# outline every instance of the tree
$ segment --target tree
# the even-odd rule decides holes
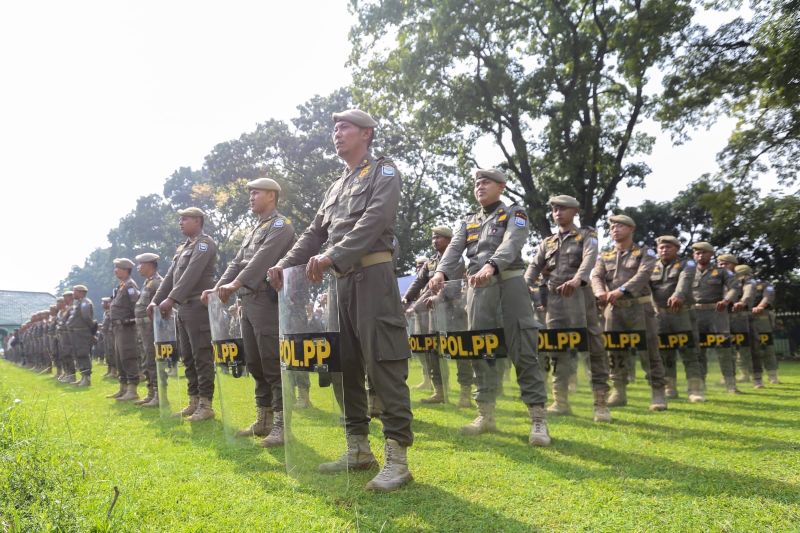
[[[442,145],[441,152],[455,158],[461,167],[477,165],[474,152],[478,139],[489,138],[502,155],[502,164],[516,181],[508,194],[526,206],[535,230],[542,236],[551,233],[545,205],[550,194],[572,193],[581,201],[583,222],[592,226],[613,206],[618,185],[641,186],[650,169],[636,157],[649,153],[654,138],[636,130],[641,118],[654,110],[655,99],[644,95],[649,70],[669,60],[677,47],[680,30],[688,25],[694,12],[688,0],[622,1],[613,3],[594,0],[480,0],[474,1],[386,0],[352,2],[359,21],[351,30],[356,83],[370,99],[411,119],[427,142]]]

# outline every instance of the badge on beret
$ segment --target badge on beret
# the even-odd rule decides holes
[[[198,244],[198,249],[200,252],[204,252],[208,250],[208,246],[207,243],[203,242],[202,242]]]
[[[278,219],[273,223],[273,227],[278,228],[280,228],[284,226],[284,222],[282,219]]]
[[[395,170],[394,168],[390,166],[385,165],[383,166],[382,167],[382,175],[385,176],[394,176],[395,174]]]

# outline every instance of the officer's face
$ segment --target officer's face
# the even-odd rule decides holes
[[[439,235],[434,235],[432,238],[432,244],[434,249],[438,252],[444,252],[449,244],[451,239],[449,239]]]
[[[677,257],[678,248],[672,244],[666,243],[658,244],[657,249],[658,255],[661,260],[665,262],[670,262]]]
[[[719,267],[733,271],[735,267],[735,265],[734,264],[724,260],[718,260],[717,263]]]
[[[694,250],[693,257],[696,263],[703,266],[708,265],[713,254],[713,252],[700,250]]]
[[[480,178],[474,182],[474,194],[477,201],[483,206],[490,205],[498,201],[505,187],[505,185],[486,178]]]
[[[340,157],[345,158],[349,155],[359,155],[367,150],[372,133],[372,128],[361,128],[347,121],[337,121],[334,127],[333,134],[333,141],[337,153]]]
[[[179,222],[180,229],[185,236],[192,236],[198,234],[202,228],[201,217],[189,216],[185,215],[181,215]]]
[[[251,189],[249,197],[249,203],[252,213],[259,214],[266,212],[274,203],[275,195],[274,191],[270,191]]]
[[[577,213],[577,209],[575,208],[553,205],[551,207],[551,211],[554,221],[559,225],[566,225],[572,223]]]
[[[122,280],[127,279],[129,276],[128,270],[120,268],[121,267],[114,267],[114,274],[117,279]]]
[[[610,233],[614,241],[619,242],[625,241],[630,238],[631,238],[634,230],[631,226],[617,222],[613,222],[610,226]]]

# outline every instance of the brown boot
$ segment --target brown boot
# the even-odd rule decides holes
[[[445,403],[445,399],[444,395],[443,384],[434,384],[434,393],[430,397],[421,399],[421,403],[426,404],[441,404]]]
[[[139,396],[137,391],[138,385],[136,384],[128,384],[126,391],[122,396],[116,398],[116,401],[129,401],[138,400]]]
[[[413,479],[407,465],[407,447],[402,446],[396,441],[392,439],[386,439],[385,444],[385,462],[384,466],[378,474],[366,484],[366,490],[370,490],[384,492],[390,492],[398,489],[409,482]]]
[[[378,466],[376,459],[370,449],[368,435],[346,435],[347,449],[343,455],[339,457],[336,461],[319,464],[319,472],[327,474],[342,472],[348,470],[367,470]]]
[[[250,437],[255,436],[266,437],[271,431],[273,423],[273,413],[271,407],[257,407],[257,418],[250,426],[239,431],[234,435],[237,437]]]
[[[741,394],[736,385],[735,378],[734,376],[724,376],[724,383],[726,388],[726,392],[730,394]]]
[[[651,403],[648,410],[655,411],[663,411],[667,410],[667,401],[664,387],[651,387]]]
[[[134,405],[141,406],[151,401],[155,393],[154,389],[152,388],[148,388],[147,395],[142,399],[134,401]]]
[[[59,380],[61,383],[65,383],[70,384],[74,383],[77,381],[74,373],[72,374],[64,374],[64,376]]]
[[[153,395],[150,400],[146,403],[141,404],[140,407],[147,408],[159,407],[160,404],[159,399],[158,391],[156,390],[155,390]]]
[[[616,381],[612,383],[613,387],[611,394],[608,399],[607,405],[610,407],[621,407],[627,405],[627,397],[626,393],[627,383],[623,380],[621,381]]]
[[[200,397],[195,411],[186,419],[190,422],[198,422],[215,418],[215,413],[212,407],[212,401],[210,398]]]
[[[542,406],[529,406],[529,415],[531,422],[531,430],[529,436],[529,443],[531,446],[544,447],[551,445],[551,439],[549,435],[546,419],[546,409]]]
[[[690,378],[688,381],[688,398],[691,403],[700,403],[705,402],[705,398],[703,390],[702,379],[700,378]]]
[[[777,370],[771,370],[773,371],[768,371],[768,380],[770,384],[781,384],[781,383],[778,378]]]
[[[126,384],[121,383],[120,382],[118,391],[114,393],[107,395],[106,398],[111,399],[115,399],[120,397],[125,394],[126,390]]]
[[[298,387],[298,400],[294,403],[294,408],[299,409],[305,409],[313,407],[309,396],[309,389],[302,387]]]
[[[196,410],[198,406],[199,402],[199,396],[190,396],[188,405],[185,408],[178,412],[173,414],[173,417],[177,418],[184,417],[188,417],[192,415]]]
[[[88,374],[82,374],[81,379],[80,381],[74,384],[77,387],[85,388],[86,387],[90,387],[91,385],[91,376]]]
[[[593,410],[594,417],[593,418],[594,422],[612,422],[612,417],[610,411],[607,405],[607,391],[603,390],[593,390],[594,401]]]
[[[460,393],[458,405],[459,408],[470,408],[474,407],[472,400],[472,389],[471,385],[460,386]]]
[[[676,386],[676,378],[667,377],[665,379],[666,383],[665,388],[665,395],[667,399],[675,399],[679,397],[678,392]]]
[[[279,447],[284,445],[284,434],[283,411],[274,412],[273,424],[270,433],[258,444],[262,447],[267,448]]]
[[[547,414],[558,415],[571,415],[572,413],[568,398],[568,383],[563,383],[563,381],[555,378],[552,385],[552,392],[554,400],[552,404],[547,409]]]
[[[753,380],[753,387],[756,389],[763,389],[764,387],[762,376],[763,375],[754,375]]]
[[[496,431],[495,410],[495,403],[484,403],[478,402],[478,416],[470,423],[460,428],[461,434],[469,436],[476,436],[483,433]]]

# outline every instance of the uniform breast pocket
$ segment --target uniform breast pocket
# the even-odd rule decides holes
[[[182,254],[178,260],[177,265],[180,268],[185,268],[188,264],[190,261],[192,256],[192,252],[191,251],[187,251]]]
[[[567,252],[567,262],[568,266],[572,268],[576,268],[580,267],[582,260],[582,250],[577,247],[570,247]]]
[[[348,212],[351,215],[359,215],[366,209],[367,203],[367,192],[368,186],[366,183],[360,186],[355,186],[350,191],[347,202]]]

